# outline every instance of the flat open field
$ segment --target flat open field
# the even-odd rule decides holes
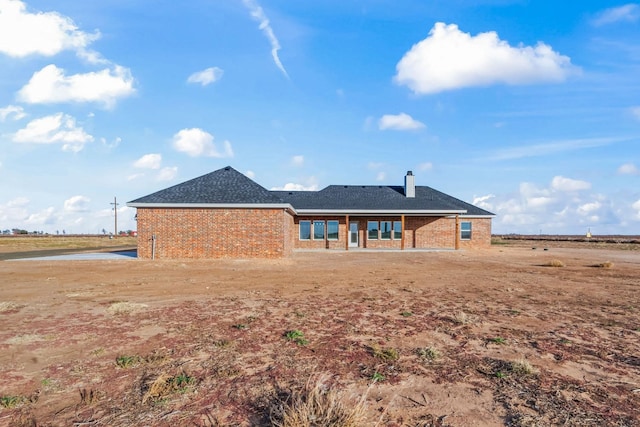
[[[297,252],[291,259],[275,261],[222,260],[210,261],[0,261],[0,425],[26,426],[217,426],[305,425],[282,423],[284,410],[302,406],[305,393],[319,383],[318,399],[305,401],[317,413],[321,407],[350,411],[356,422],[306,425],[405,426],[640,426],[640,252],[635,246],[556,244],[546,250],[543,242],[503,242],[486,251],[406,252]]]

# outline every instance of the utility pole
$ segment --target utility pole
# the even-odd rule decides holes
[[[114,205],[114,215],[115,213],[114,220],[115,218],[114,227],[114,237],[117,237],[117,209],[118,205],[116,197],[114,195],[114,202],[109,204]]]

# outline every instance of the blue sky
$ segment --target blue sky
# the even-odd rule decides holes
[[[604,234],[640,234],[640,4],[607,1],[399,0],[326,0],[315,2],[282,0],[94,1],[60,0],[0,0],[0,229],[21,228],[48,232],[89,233],[113,230],[112,197],[117,196],[119,229],[135,229],[134,211],[125,202],[230,164],[267,188],[320,189],[331,184],[401,184],[406,170],[413,170],[418,185],[428,185],[496,213],[494,233]]]

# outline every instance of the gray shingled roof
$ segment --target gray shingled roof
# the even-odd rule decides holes
[[[129,202],[130,205],[143,204],[280,204],[284,203],[279,197],[231,167],[229,166],[207,174]]]
[[[314,192],[304,191],[280,191],[274,192],[283,200],[290,203],[297,210],[342,210],[365,211],[394,211],[398,212],[423,211],[454,211],[467,210],[466,215],[494,215],[489,212],[438,191],[428,186],[416,186],[415,198],[407,198],[404,194],[404,186],[383,186],[331,185],[322,190]]]
[[[404,186],[383,186],[331,185],[319,191],[269,191],[229,166],[208,174],[129,202],[134,207],[139,204],[271,204],[290,205],[297,211],[364,211],[421,212],[430,211],[447,212],[466,211],[466,215],[495,215],[487,211],[426,186],[416,186],[415,198],[407,198],[404,194]]]

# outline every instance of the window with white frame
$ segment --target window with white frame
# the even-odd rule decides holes
[[[327,240],[338,240],[339,238],[339,222],[335,220],[329,220],[331,221],[327,221]]]
[[[402,222],[400,221],[394,221],[393,224],[393,238],[398,240],[402,238]]]
[[[389,240],[391,239],[392,231],[392,222],[390,221],[381,221],[380,224],[380,236],[381,240]]]
[[[324,240],[325,238],[325,222],[323,221],[313,221],[313,239],[316,240]]]
[[[299,239],[302,240],[310,240],[311,238],[311,222],[309,221],[300,221],[299,226]]]
[[[460,236],[461,240],[471,240],[472,234],[472,222],[466,221],[462,221],[460,227]]]
[[[369,240],[377,240],[379,235],[379,225],[378,221],[368,221],[367,223],[368,237]]]

